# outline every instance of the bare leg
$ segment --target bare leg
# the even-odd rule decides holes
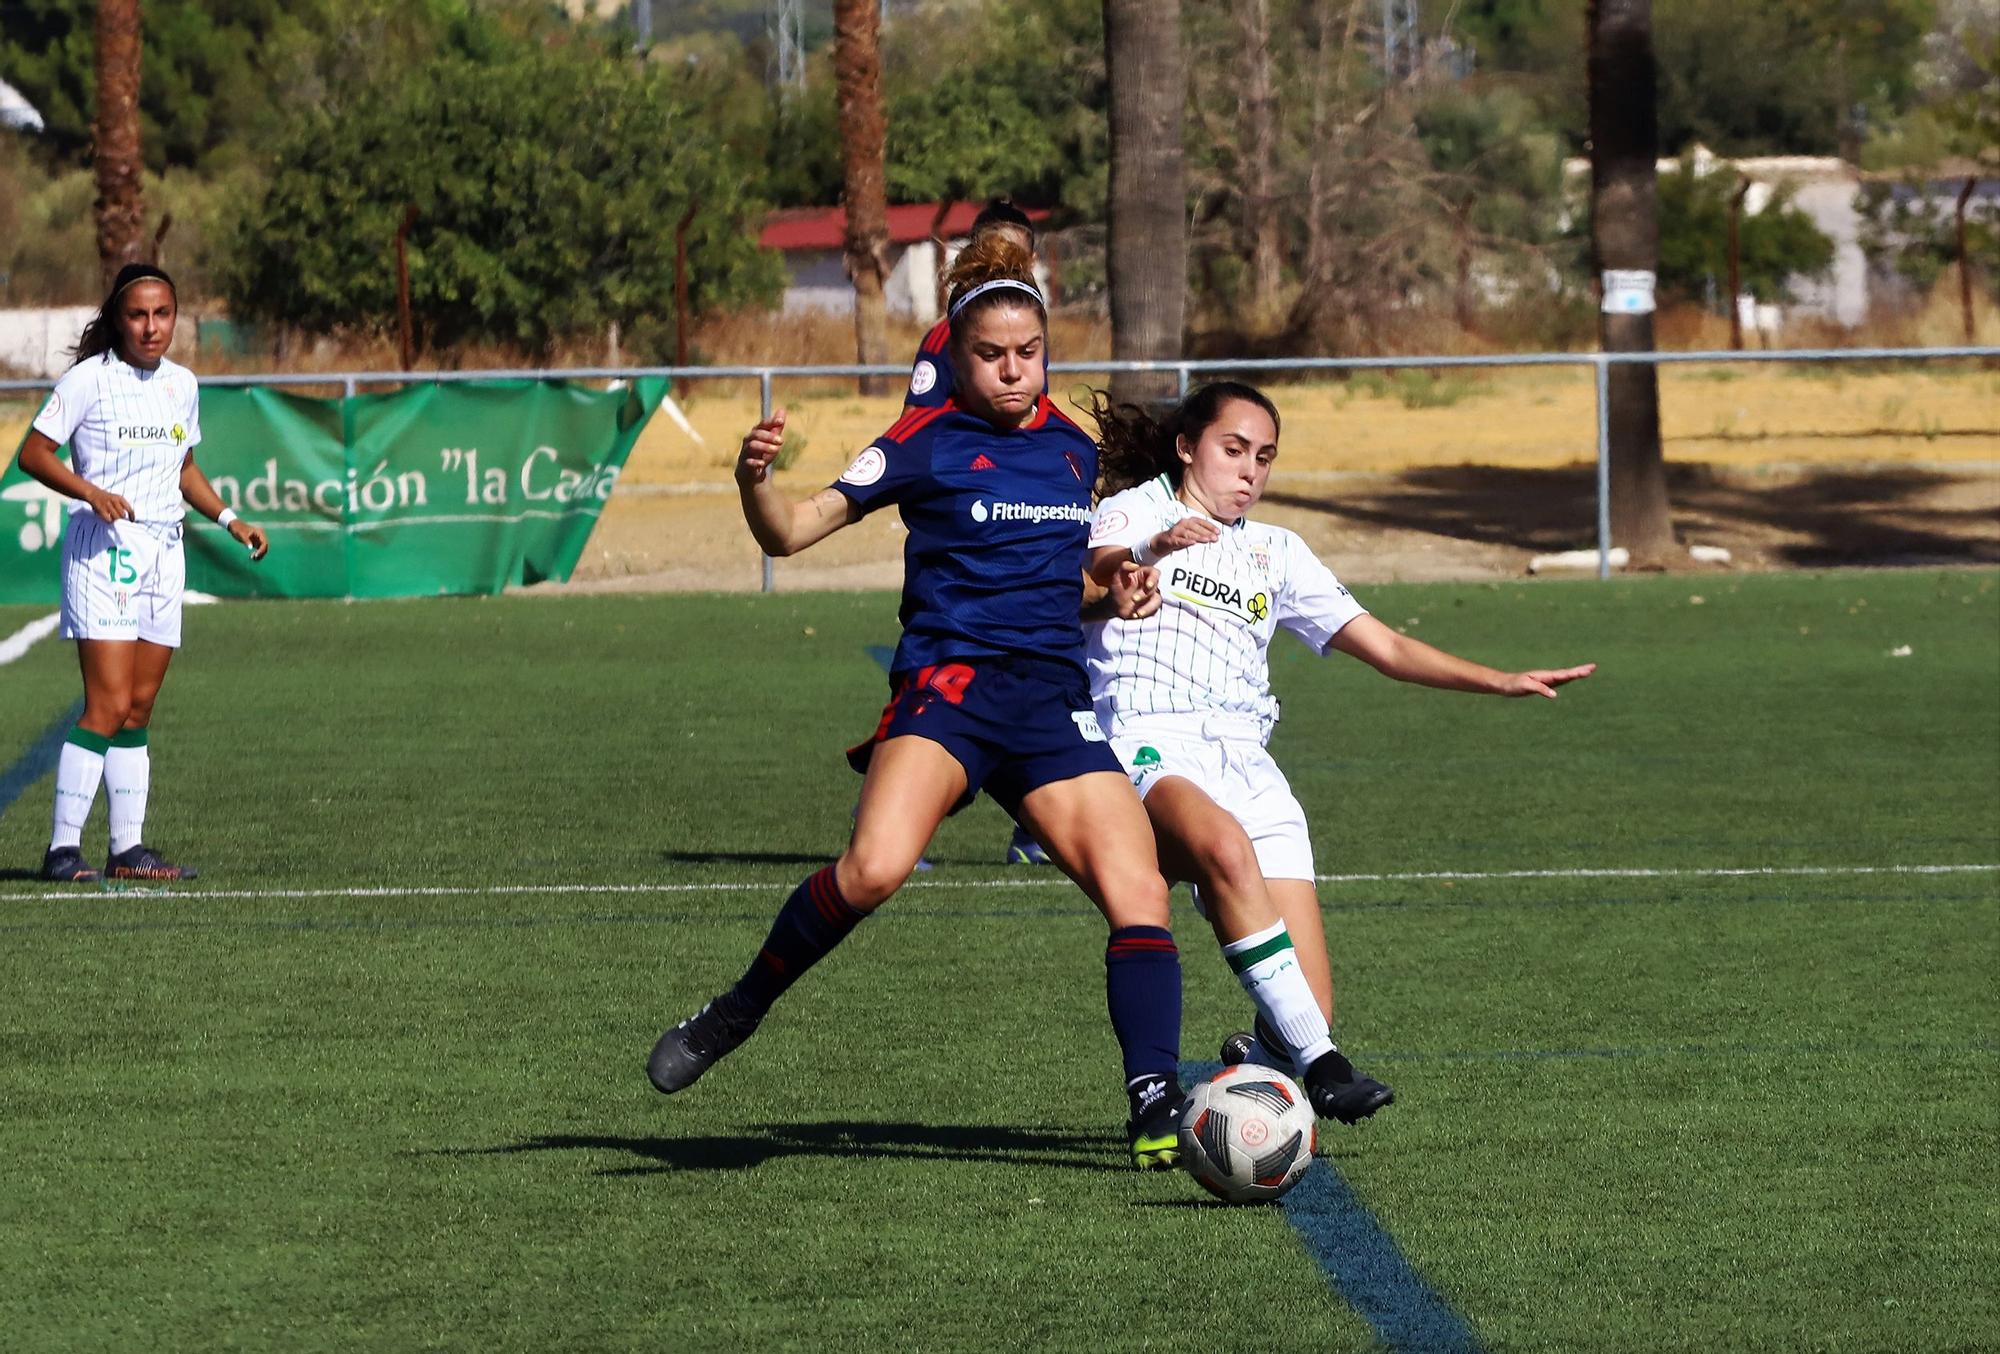
[[[78,655],[85,691],[85,709],[78,726],[108,739],[123,729],[131,713],[141,645],[134,640],[77,640]],[[157,691],[159,683],[155,680],[152,690]]]
[[[858,911],[873,911],[907,880],[931,838],[967,786],[963,766],[941,745],[924,737],[901,736],[882,743],[872,752],[850,840],[834,867],[843,898]]]
[[[142,640],[131,645],[134,650],[128,711],[122,727],[131,729],[144,728],[149,725],[155,701],[175,652],[174,648]]]
[[[1172,775],[1153,784],[1143,803],[1159,842],[1160,857],[1169,874],[1195,882],[1217,939],[1226,944],[1270,927],[1280,914],[1269,893],[1251,842],[1239,822],[1191,780]]]
[[[1124,774],[1105,770],[1042,786],[1022,798],[1021,822],[1043,843],[1054,863],[1078,884],[1115,929],[1134,926],[1169,927],[1168,889],[1156,865],[1153,834],[1145,811]]]

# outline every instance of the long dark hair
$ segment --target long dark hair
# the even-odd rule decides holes
[[[121,268],[97,313],[86,325],[76,345],[71,350],[74,366],[88,358],[116,351],[118,330],[116,320],[118,299],[131,285],[148,280],[163,282],[178,297],[174,283],[163,270],[151,264],[131,263]]]
[[[1100,447],[1098,492],[1101,499],[1164,474],[1177,489],[1186,466],[1177,453],[1178,440],[1184,436],[1192,446],[1217,419],[1228,402],[1240,400],[1256,405],[1271,417],[1275,433],[1280,427],[1280,414],[1271,400],[1258,389],[1245,383],[1223,380],[1199,386],[1177,404],[1149,408],[1133,403],[1114,403],[1107,391],[1092,388],[1089,413],[1096,422]]]

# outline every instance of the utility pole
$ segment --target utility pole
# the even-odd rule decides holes
[[[781,92],[787,94],[804,88],[806,80],[803,40],[803,0],[772,0],[771,15],[774,56],[774,82]]]
[[[1381,68],[1385,84],[1394,84],[1418,72],[1422,66],[1418,13],[1418,0],[1380,0],[1381,48]]]

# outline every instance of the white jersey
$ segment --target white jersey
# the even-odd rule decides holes
[[[113,351],[83,359],[61,377],[32,426],[59,445],[69,444],[72,469],[91,484],[128,500],[139,522],[153,524],[179,523],[186,512],[180,489],[180,472],[189,450],[200,441],[197,383],[191,371],[163,357],[153,370],[134,368]],[[75,502],[70,511],[88,511],[86,504]]]
[[[1117,725],[1137,717],[1166,714],[1233,715],[1254,721],[1266,739],[1279,711],[1269,686],[1268,647],[1276,628],[1285,627],[1322,654],[1335,634],[1365,610],[1295,532],[1243,519],[1222,528],[1220,540],[1176,551],[1158,560],[1163,607],[1154,616],[1138,621],[1110,620],[1086,626],[1087,658],[1094,704],[1115,738]],[[1133,546],[1200,512],[1179,501],[1165,475],[1104,500],[1096,511],[1089,546]]]

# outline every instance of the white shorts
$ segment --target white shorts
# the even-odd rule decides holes
[[[1305,816],[1280,769],[1263,746],[1257,723],[1228,717],[1147,716],[1120,721],[1110,735],[1112,746],[1143,800],[1153,784],[1176,775],[1190,780],[1243,826],[1254,848],[1265,878],[1313,880],[1314,862]]]
[[[182,603],[185,581],[185,560],[181,524],[143,524],[128,520],[108,524],[88,510],[71,514],[62,554],[61,634],[64,639],[141,640],[176,648],[181,644]]]

